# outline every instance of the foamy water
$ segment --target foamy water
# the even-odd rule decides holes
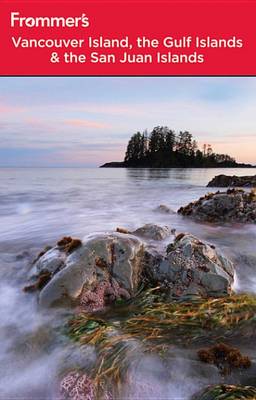
[[[64,235],[73,235],[80,238],[92,232],[113,230],[118,226],[134,229],[146,223],[166,224],[180,232],[190,232],[216,245],[235,262],[237,272],[235,286],[236,291],[256,292],[256,226],[236,225],[222,227],[197,224],[174,214],[161,214],[155,210],[162,203],[175,211],[180,207],[208,192],[207,183],[213,176],[221,173],[241,175],[254,175],[256,170],[242,169],[209,170],[201,169],[147,170],[101,169],[27,169],[0,169],[0,344],[0,399],[56,399],[55,387],[58,376],[69,367],[90,365],[95,359],[94,350],[88,348],[82,352],[61,333],[61,327],[67,316],[66,312],[49,311],[44,313],[38,309],[35,297],[22,292],[32,260],[39,250],[47,244],[51,245]],[[202,386],[217,382],[219,378],[213,374],[195,370],[193,359],[184,361],[182,357],[170,358],[171,362],[168,368],[157,357],[142,358],[132,391],[128,384],[125,397],[130,399],[155,398],[156,392],[159,399],[187,399]],[[147,392],[147,376],[153,384]]]

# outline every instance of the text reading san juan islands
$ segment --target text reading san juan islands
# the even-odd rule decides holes
[[[120,39],[113,38],[111,39],[101,36],[95,37],[62,39],[61,38],[51,39],[40,38],[42,39],[25,38],[20,36],[18,37],[12,37],[12,41],[15,48],[47,48],[56,51],[59,49],[66,49],[70,51],[65,53],[62,60],[66,63],[83,63],[87,62],[96,63],[153,63],[155,59],[159,63],[177,63],[181,62],[200,63],[204,63],[204,55],[195,51],[189,54],[176,54],[172,52],[176,49],[185,49],[226,48],[230,49],[243,47],[243,41],[235,36],[223,39],[219,39],[208,36],[207,37],[191,36],[176,37],[172,36],[167,36],[160,40],[155,38],[137,37],[134,43],[131,42],[128,36]],[[69,50],[83,48],[92,50],[88,55],[84,54],[75,54]],[[158,51],[154,54],[150,53],[146,54],[145,49],[157,50],[159,47],[173,50],[165,53]],[[112,49],[123,49],[124,51],[119,55],[108,53]],[[60,62],[57,52],[56,56],[52,58],[52,62]],[[143,49],[143,53],[131,51],[134,47],[138,49]],[[108,50],[104,54],[104,49]],[[96,49],[101,51],[92,51]]]

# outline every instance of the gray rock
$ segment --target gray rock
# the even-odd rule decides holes
[[[256,187],[256,175],[252,176],[229,176],[222,174],[223,175],[218,175],[213,178],[207,185],[207,187]]]
[[[125,289],[131,294],[137,290],[143,265],[144,247],[142,242],[138,238],[127,234],[114,233],[91,236],[84,240],[81,246],[66,258],[64,268],[55,274],[49,283],[44,287],[39,296],[39,301],[42,306],[50,306],[59,303],[64,303],[76,300],[81,294],[85,286],[89,291],[96,282],[108,281],[113,277],[120,286]]]
[[[154,210],[160,212],[164,214],[176,214],[175,211],[174,211],[167,206],[163,204],[160,205]]]
[[[253,190],[249,193],[242,190],[238,190],[232,189],[225,192],[210,193],[196,201],[188,204],[188,205],[179,209],[178,213],[192,218],[196,220],[208,222],[225,222],[256,223],[256,195]]]
[[[201,241],[188,233],[183,235],[179,235],[171,245],[167,247],[167,257],[152,251],[147,250],[145,260],[145,274],[148,279],[156,284],[164,284],[170,291],[171,297],[213,296],[217,297],[226,295],[230,291],[234,276],[234,272],[233,263],[218,252],[215,247]]]
[[[48,251],[36,261],[34,268],[37,274],[39,274],[44,271],[47,271],[53,274],[54,274],[60,269],[64,266],[65,261],[67,257],[66,253],[62,251],[57,247],[53,248]]]
[[[135,236],[140,236],[147,239],[158,240],[162,240],[166,238],[171,235],[171,229],[167,226],[160,226],[153,224],[147,224],[132,232]]]

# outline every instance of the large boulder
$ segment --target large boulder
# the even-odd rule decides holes
[[[146,261],[145,274],[148,280],[156,284],[165,285],[169,292],[171,297],[184,298],[191,298],[200,296],[207,297],[218,297],[226,295],[230,292],[234,276],[234,271],[232,262],[219,253],[214,246],[203,242],[192,235],[188,234],[181,234],[176,237],[174,242],[167,247],[167,255],[163,256],[153,251],[147,251],[146,256]]]
[[[178,213],[184,216],[188,216],[198,221],[213,222],[229,222],[252,223],[256,223],[256,195],[254,191],[248,192],[241,190],[230,189],[225,192],[210,193],[201,198],[197,201],[190,203],[187,206],[179,208]]]
[[[230,176],[222,174],[214,177],[207,185],[207,187],[256,187],[256,175],[252,176]]]
[[[146,232],[145,236],[150,239],[148,244],[134,234],[117,232],[113,233],[90,235],[82,241],[68,237],[61,239],[56,246],[40,254],[35,263],[32,276],[37,280],[23,289],[27,292],[39,290],[39,305],[46,307],[57,305],[80,305],[84,311],[91,312],[97,311],[119,300],[127,300],[134,296],[143,282],[144,288],[161,285],[164,291],[167,287],[171,297],[182,298],[198,296],[222,296],[229,293],[233,279],[233,264],[220,254],[213,246],[202,242],[190,234],[179,234],[172,243],[167,246],[166,256],[162,252],[162,246],[157,246],[151,239],[160,240],[170,234],[169,230],[153,225],[147,225],[138,230],[140,234]]]
[[[44,306],[50,306],[59,303],[74,301],[78,299],[84,291],[91,292],[91,296],[88,297],[88,302],[92,301],[94,297],[96,302],[96,296],[104,296],[106,289],[110,295],[115,295],[117,291],[123,289],[124,296],[132,295],[137,290],[143,265],[144,248],[141,240],[132,235],[116,233],[110,234],[100,234],[86,238],[79,247],[70,254],[64,256],[60,256],[59,249],[55,248],[51,250],[43,256],[43,260],[37,260],[37,269],[43,264],[45,270],[53,271],[53,266],[59,265],[61,259],[62,263],[61,269],[56,272],[48,284],[41,291],[39,297],[40,304]],[[56,258],[54,263],[54,254]],[[46,264],[48,259],[49,265]]]

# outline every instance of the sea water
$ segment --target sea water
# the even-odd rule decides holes
[[[83,237],[90,233],[115,230],[117,226],[133,230],[146,223],[152,223],[169,226],[179,232],[190,232],[202,239],[214,244],[226,255],[234,261],[236,268],[236,278],[235,287],[236,291],[256,292],[256,226],[234,224],[222,226],[195,223],[174,213],[166,214],[156,211],[159,205],[164,204],[174,211],[212,190],[205,185],[217,174],[240,175],[255,175],[255,169],[64,169],[51,169],[8,168],[0,170],[0,356],[0,399],[34,399],[32,400],[56,399],[56,388],[58,377],[65,368],[76,366],[80,357],[89,365],[94,362],[96,356],[92,348],[85,349],[83,353],[62,334],[60,329],[68,315],[68,310],[55,310],[47,311],[39,310],[35,296],[22,292],[33,258],[46,244],[51,245],[64,235]],[[159,359],[152,355],[141,357],[139,370],[131,371],[140,382],[153,381],[152,389],[147,393],[135,384],[125,390],[127,399],[144,398],[187,399],[200,388],[208,384],[220,382],[218,377],[196,369],[192,361],[184,362],[182,357],[175,358],[166,366]],[[250,344],[250,357],[256,357],[255,345]],[[177,352],[186,352],[178,348]]]

